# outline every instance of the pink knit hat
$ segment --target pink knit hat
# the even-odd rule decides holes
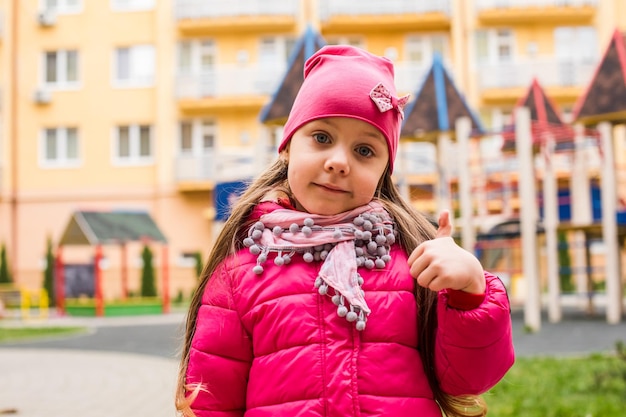
[[[324,46],[306,61],[304,69],[304,81],[297,95],[284,128],[283,139],[279,147],[279,152],[283,150],[297,129],[307,123],[317,119],[331,117],[349,117],[365,121],[377,128],[384,134],[388,145],[390,168],[392,172],[398,144],[404,105],[408,102],[409,95],[398,99],[394,83],[394,70],[392,62],[386,58],[377,56],[359,48],[342,45],[340,46]]]

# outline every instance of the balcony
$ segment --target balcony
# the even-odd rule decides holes
[[[214,70],[201,73],[183,74],[178,75],[176,81],[176,95],[182,110],[190,112],[201,110],[252,106],[259,108],[266,103],[267,97],[275,92],[287,69],[286,64],[277,64],[270,66],[248,65],[244,66],[233,64],[220,65]],[[430,67],[402,61],[395,63],[395,74],[396,86],[399,92],[414,94],[421,85]]]
[[[479,22],[484,25],[501,25],[534,24],[541,23],[553,25],[574,24],[590,24],[596,12],[598,0],[477,0],[475,5]]]
[[[246,33],[292,31],[296,27],[299,2],[279,0],[243,0],[239,1],[223,0],[208,1],[204,0],[177,0],[175,6],[175,15],[178,20],[178,27],[182,33],[190,36],[209,35],[224,33]]]
[[[425,0],[421,1],[401,0],[343,0],[339,1],[329,0],[320,0],[320,9],[322,33],[363,32],[383,32],[404,31],[415,30],[416,26],[422,30],[448,30],[450,26],[450,18],[451,0]]]
[[[180,191],[204,191],[213,189],[215,184],[232,181],[251,179],[262,170],[261,162],[265,159],[255,157],[254,153],[248,150],[231,150],[228,151],[198,156],[196,155],[179,155],[175,161],[175,168],[176,182]]]
[[[270,67],[250,66],[233,65],[219,65],[217,69],[200,73],[184,74],[177,75],[176,86],[176,93],[181,109],[190,111],[196,109],[246,107],[256,108],[260,109],[267,100],[267,96],[271,95],[276,89],[286,70],[286,64],[278,64]]]
[[[477,71],[478,81],[481,97],[485,103],[495,104],[499,102],[513,102],[520,98],[530,85],[534,77],[538,82],[548,90],[548,94],[555,100],[572,102],[576,100],[590,80],[598,62],[592,61],[579,62],[571,61],[561,61],[551,57],[531,59],[525,58],[518,59],[513,62],[492,64],[481,64]]]

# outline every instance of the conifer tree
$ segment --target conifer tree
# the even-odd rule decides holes
[[[43,286],[47,293],[49,298],[49,306],[54,307],[56,302],[55,291],[54,271],[55,265],[55,258],[53,252],[53,246],[52,241],[49,237],[47,241],[46,260],[46,267],[44,271],[44,279]]]
[[[0,284],[5,283],[12,283],[12,278],[10,272],[6,255],[6,249],[4,243],[0,248]]]
[[[153,297],[157,295],[155,281],[155,274],[153,266],[153,255],[151,249],[146,245],[145,245],[142,252],[143,266],[141,280],[141,297]]]

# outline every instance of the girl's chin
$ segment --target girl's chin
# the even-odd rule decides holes
[[[317,203],[310,205],[304,206],[298,203],[295,207],[300,211],[302,211],[314,214],[321,215],[330,216],[335,215],[349,211],[357,207],[340,206],[330,203]]]

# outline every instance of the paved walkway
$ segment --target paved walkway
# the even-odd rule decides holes
[[[152,356],[123,353],[66,350],[16,349],[9,348],[0,350],[0,413],[13,414],[18,417],[63,417],[67,416],[94,417],[172,417],[176,415],[173,404],[174,391],[177,372],[177,361]]]
[[[31,347],[10,344],[0,347],[0,416],[9,415],[19,417],[126,417],[130,416],[147,417],[176,417],[174,406],[174,393],[179,362],[175,359],[143,354],[89,350]],[[92,332],[105,332],[109,327],[122,326],[144,326],[171,324],[176,326],[184,321],[184,314],[102,318],[52,317],[48,320],[2,321],[2,326],[85,326]],[[61,341],[48,339],[40,344]],[[78,336],[72,342],[80,340]]]
[[[177,375],[178,360],[163,356],[93,350],[63,349],[47,346],[31,346],[17,345],[5,345],[0,348],[0,416],[11,413],[17,417],[62,417],[69,416],[92,417],[174,417],[173,397]],[[518,356],[541,355],[555,355],[559,356],[613,350],[617,340],[626,341],[626,321],[616,325],[609,325],[601,318],[571,317],[558,324],[544,323],[539,334],[525,333],[521,314],[517,313],[513,315],[514,340]],[[162,316],[145,316],[114,318],[58,318],[39,322],[35,321],[27,322],[33,325],[84,325],[96,332],[106,333],[108,326],[142,326],[171,324],[173,329],[184,320],[183,314],[171,314]],[[1,325],[24,325],[24,323],[5,323]],[[122,342],[116,339],[113,344]],[[136,328],[128,328],[134,332]]]

